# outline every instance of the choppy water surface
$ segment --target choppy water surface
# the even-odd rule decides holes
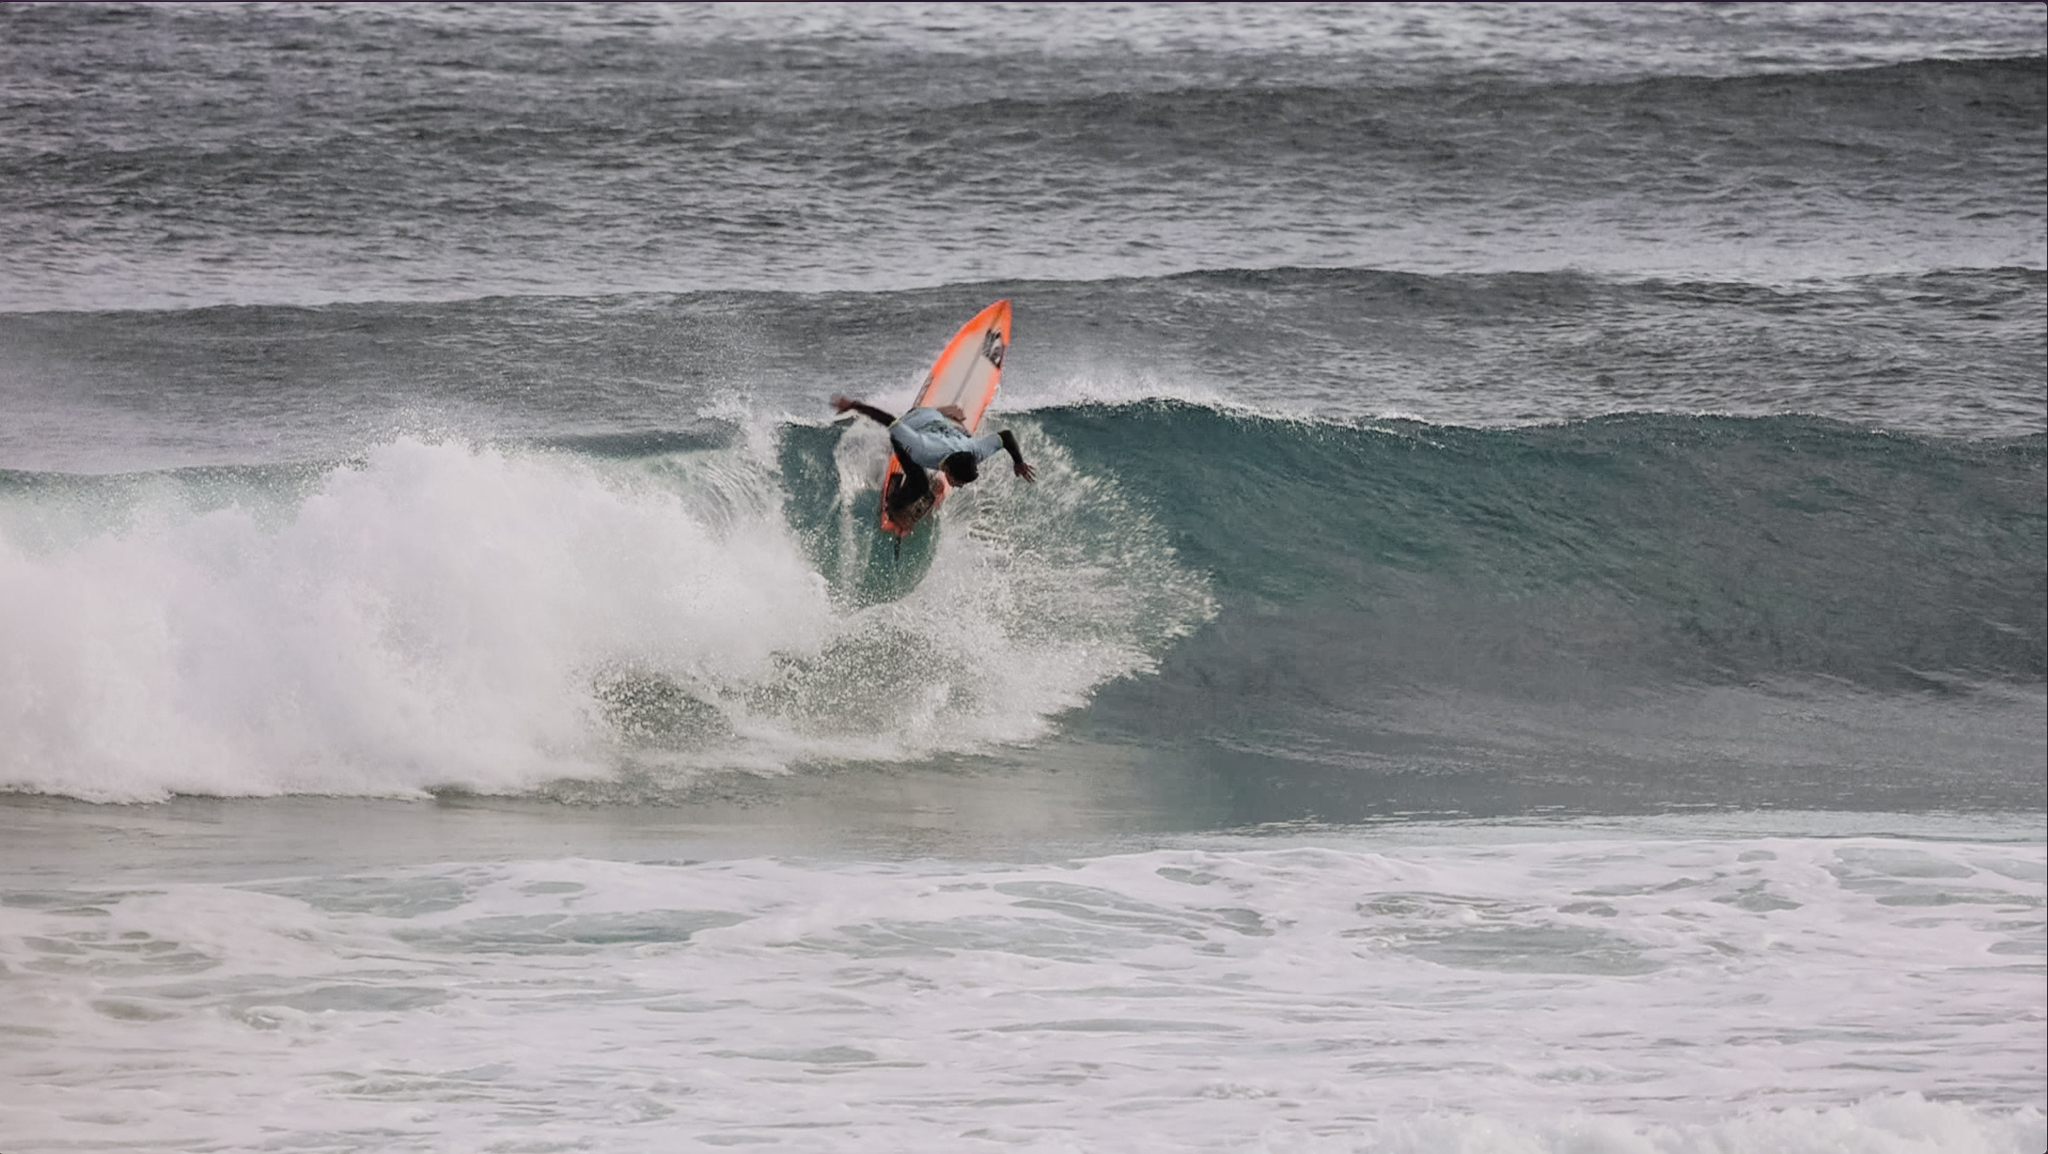
[[[643,1150],[698,1143],[819,1149],[2038,1151],[2044,1136],[2042,845],[2048,558],[2048,19],[2039,5],[1271,6],[21,6],[0,16],[0,868],[0,1148]],[[869,529],[883,434],[825,418],[834,390],[899,407],[952,329],[999,297],[1017,309],[998,421],[1020,434],[1041,482],[989,477],[897,555]]]
[[[1225,838],[1034,863],[753,858],[629,863],[577,857],[438,864],[245,881],[224,880],[325,841],[312,824],[346,811],[271,811],[228,848],[203,830],[206,810],[113,825],[183,842],[192,877],[129,878],[121,852],[94,855],[120,885],[41,886],[17,877],[1,897],[17,994],[37,1011],[4,1060],[11,1078],[44,1087],[8,1115],[21,1149],[63,1148],[86,1136],[146,1129],[163,1145],[259,1146],[276,1133],[317,1149],[490,1149],[507,1135],[616,1151],[688,1141],[855,1149],[1001,1144],[1038,1148],[1696,1149],[2023,1149],[2043,1131],[2039,1108],[1985,1111],[1968,1103],[2026,1102],[2036,1090],[2039,1004],[2043,859],[2028,825],[1973,827],[2022,841],[1944,841],[1941,821],[1864,818],[1915,836],[1783,836],[1699,822],[1430,826]],[[704,844],[702,830],[616,830],[601,843]],[[548,820],[514,812],[467,826],[471,839],[514,824],[547,838]],[[1809,813],[1779,822],[1811,831],[1830,823]]]

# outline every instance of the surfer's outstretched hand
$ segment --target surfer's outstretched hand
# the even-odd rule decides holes
[[[1035,469],[1024,460],[1018,441],[1010,430],[1004,429],[999,434],[1003,448],[1011,458],[1015,475],[1028,482],[1035,482]]]
[[[895,416],[865,403],[840,394],[835,394],[829,399],[836,412],[857,411],[885,426],[891,425],[896,420]]]

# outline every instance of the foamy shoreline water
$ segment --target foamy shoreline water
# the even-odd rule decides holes
[[[1604,823],[1607,828],[1413,827],[1226,839],[1025,864],[743,857],[672,863],[525,857],[261,877],[104,887],[50,863],[5,878],[0,956],[15,992],[2,1127],[16,1151],[70,1148],[84,1135],[116,1132],[159,1148],[490,1149],[510,1136],[612,1151],[738,1140],[844,1150],[967,1147],[1423,1151],[1453,1140],[1490,1150],[1897,1149],[2028,1151],[2043,1132],[2041,842],[1699,834],[1725,818]],[[56,823],[155,824],[147,812],[78,812]],[[1869,817],[1873,824],[1960,832],[1974,821]],[[214,806],[229,838],[264,802]],[[131,865],[197,855],[130,842]],[[1840,815],[1757,817],[1768,824],[1843,824]],[[57,817],[9,807],[16,833]],[[1981,829],[2024,837],[2021,823],[1975,819]],[[325,804],[336,819],[377,804]]]

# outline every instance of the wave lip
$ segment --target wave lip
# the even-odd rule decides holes
[[[756,418],[732,406],[817,418],[819,348],[833,348],[840,385],[863,395],[908,397],[904,366],[920,364],[965,299],[1018,298],[1030,340],[1003,403],[1022,410],[1174,398],[1207,407],[1348,423],[1398,416],[1451,427],[1533,426],[1640,411],[1754,417],[1804,413],[1898,433],[1998,439],[2048,428],[2048,397],[2038,385],[2048,343],[2037,318],[2048,305],[2048,273],[2020,267],[1960,268],[1774,286],[1737,280],[1596,275],[1582,271],[1436,275],[1374,268],[1223,268],[1156,277],[1000,281],[899,293],[719,292],[499,298],[464,302],[1,315],[0,400],[12,418],[0,428],[0,461],[17,470],[95,472],[348,458],[402,433],[521,441],[604,457],[720,449]],[[290,380],[274,379],[278,360],[295,365]]]

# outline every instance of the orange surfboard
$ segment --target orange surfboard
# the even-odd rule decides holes
[[[957,406],[964,416],[961,423],[970,434],[977,434],[983,417],[999,388],[1003,361],[1010,340],[1011,308],[1009,300],[993,303],[966,323],[954,336],[931,367],[913,407]],[[901,539],[941,505],[952,485],[942,472],[931,472],[932,500],[892,513],[889,499],[903,478],[903,470],[892,451],[884,478],[880,528]]]

